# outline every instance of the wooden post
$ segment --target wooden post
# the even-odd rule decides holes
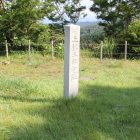
[[[100,61],[102,61],[103,55],[103,41],[101,41],[100,50]]]
[[[8,59],[8,45],[7,40],[5,40],[6,48],[6,56]]]
[[[31,55],[30,56],[31,51],[30,44],[31,46],[30,41],[29,39],[28,44],[28,59],[30,59],[30,57]]]
[[[125,54],[124,59],[127,60],[127,41],[125,41]]]
[[[51,40],[51,51],[52,59],[54,59],[54,43],[52,38]]]

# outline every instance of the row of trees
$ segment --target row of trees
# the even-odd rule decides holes
[[[52,43],[62,40],[64,32],[63,31],[63,25],[70,23],[74,23],[75,24],[79,19],[80,18],[86,16],[86,14],[82,12],[86,9],[86,7],[81,5],[79,0],[0,0],[0,38],[1,50],[2,48],[2,42],[3,44],[6,39],[8,43],[12,44],[10,49],[24,49],[25,47],[24,43],[25,44],[30,40],[35,44],[39,44],[44,43],[48,44],[51,40]],[[44,25],[41,21],[46,17],[56,23],[48,25]]]
[[[4,49],[2,44],[7,40],[8,43],[13,44],[9,47],[14,50],[26,50],[26,44],[30,39],[35,48],[35,44],[50,44],[51,41],[52,46],[63,41],[64,32],[63,29],[63,25],[70,23],[76,24],[80,18],[84,18],[87,14],[84,12],[86,8],[85,6],[81,4],[82,0],[0,0],[0,49]],[[98,24],[103,27],[104,31],[100,33],[92,34],[91,36],[91,30],[88,29],[90,36],[86,35],[84,38],[92,40],[93,36],[99,36],[103,40],[104,37],[115,41],[115,43],[124,43],[124,40],[127,40],[130,44],[134,44],[139,45],[140,43],[140,0],[92,0],[93,2],[90,8],[91,11],[96,13],[98,18],[103,20]],[[46,25],[41,22],[46,17],[53,22],[52,24]],[[44,46],[40,45],[39,49],[44,50],[49,46]],[[100,40],[94,37],[94,43],[98,43]]]
[[[98,24],[104,27],[104,31],[107,37],[111,39],[113,39],[118,43],[122,43],[122,41],[127,40],[130,42],[128,43],[136,44],[140,43],[140,1],[138,0],[93,0],[93,4],[90,8],[90,10],[96,13],[98,18],[103,20],[103,22],[101,22]]]

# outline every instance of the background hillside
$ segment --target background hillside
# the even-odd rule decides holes
[[[84,22],[78,22],[77,25],[79,25],[81,27],[92,25],[95,25],[99,23],[101,21],[88,22],[90,21],[86,21]]]
[[[80,36],[81,34],[80,39],[81,44],[93,44],[100,43],[100,41],[102,41],[104,37],[103,27],[98,25],[99,21],[97,22],[83,22],[83,24],[78,24],[81,25]]]
[[[98,25],[99,24],[97,24],[93,25],[85,26],[81,27],[81,35],[88,34],[99,34],[103,32],[103,27]]]

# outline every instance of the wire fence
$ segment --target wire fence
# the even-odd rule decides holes
[[[107,58],[112,59],[125,59],[125,60],[129,59],[133,60],[134,59],[139,59],[140,57],[140,45],[132,45],[127,43],[127,41],[126,40],[124,44],[104,44],[101,40],[101,43],[99,44],[80,44],[80,56],[83,57],[94,57],[99,58],[102,62],[102,60]],[[16,54],[20,55],[27,54],[30,59],[31,57],[31,55],[35,53],[36,54],[40,54],[43,56],[47,55],[53,59],[55,58],[53,57],[64,58],[64,44],[60,47],[56,46],[52,46],[48,44],[31,44],[30,39],[29,42],[25,44],[11,44],[6,42],[8,41],[5,41],[5,44],[0,44],[1,47],[0,48],[2,48],[0,51],[0,56],[4,56],[7,58],[12,55]],[[14,46],[15,51],[14,52],[11,48],[11,46]],[[17,51],[16,49],[17,47]]]

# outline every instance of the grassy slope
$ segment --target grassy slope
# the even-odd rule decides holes
[[[67,100],[63,99],[63,60],[57,59],[51,60],[38,56],[28,61],[23,55],[15,59],[11,59],[11,65],[0,65],[0,136],[1,134],[0,140],[10,139],[11,140],[139,140],[140,138],[140,93],[140,61],[135,61],[105,60],[101,63],[98,59],[86,58],[81,59],[80,68],[80,77],[95,77],[94,80],[86,81],[80,79],[79,88],[79,94],[76,98]],[[0,61],[6,61],[1,58]]]

